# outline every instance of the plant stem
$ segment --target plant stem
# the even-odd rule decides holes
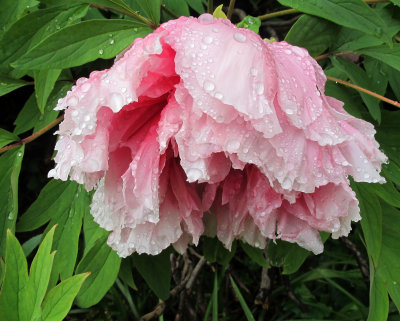
[[[231,19],[231,18],[235,4],[235,1],[237,0],[230,0],[230,1],[227,13],[227,18],[230,19]]]
[[[176,19],[180,17],[179,16],[168,8],[167,8],[165,4],[162,4],[161,7],[161,9],[165,11],[165,12],[171,16]]]
[[[400,36],[394,36],[394,39],[398,42],[400,42]]]
[[[327,79],[331,80],[341,84],[352,88],[365,93],[379,99],[388,103],[396,107],[400,108],[400,102],[396,101],[390,99],[380,95],[367,89],[360,87],[356,85],[335,77],[327,76]]]
[[[128,11],[115,8],[110,8],[110,7],[92,4],[90,4],[90,6],[95,8],[106,9],[124,14],[125,15],[131,17],[144,23],[153,29],[156,29],[156,24],[150,20],[144,17],[132,10],[133,11]]]
[[[7,151],[18,147],[28,143],[36,139],[57,125],[64,119],[64,118],[63,114],[55,120],[46,126],[29,136],[19,141],[1,148],[0,149],[0,154]]]
[[[284,9],[286,10],[281,10],[276,12],[270,13],[264,15],[258,16],[259,19],[263,21],[269,19],[285,15],[287,15],[302,12],[296,9]],[[386,3],[391,1],[388,0],[363,0],[364,2],[368,4],[381,3]]]
[[[300,11],[296,9],[286,9],[284,10],[279,11],[271,13],[270,13],[263,15],[262,15],[258,17],[261,21],[277,17],[290,14],[299,13]]]
[[[213,12],[213,0],[208,0],[207,11],[207,12],[212,14]]]
[[[341,51],[343,52],[331,53],[327,53],[319,56],[315,58],[316,61],[328,58],[331,56],[341,56],[353,54],[353,52],[351,51]]]

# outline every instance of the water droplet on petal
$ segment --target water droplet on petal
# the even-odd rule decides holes
[[[79,112],[76,110],[75,109],[72,113],[72,116],[75,117],[79,115]]]
[[[236,41],[241,43],[245,42],[247,38],[246,37],[243,33],[236,32],[233,36]]]
[[[258,72],[256,68],[251,68],[250,70],[250,74],[255,77],[256,75],[257,77]]]
[[[91,118],[90,115],[86,115],[84,118],[84,121],[88,122],[88,120],[89,122]]]
[[[206,44],[211,44],[213,42],[213,38],[211,36],[207,36],[203,38],[202,41]]]
[[[216,93],[215,94],[215,98],[221,100],[223,98],[223,94],[219,92],[218,92]]]
[[[205,81],[203,85],[203,87],[206,91],[210,91],[214,90],[215,86],[214,83],[213,83],[209,81]]]
[[[210,24],[214,22],[214,18],[211,14],[207,13],[203,14],[199,16],[198,21],[202,24]]]
[[[255,90],[257,94],[258,95],[262,95],[264,92],[264,85],[261,83],[256,83],[255,86]]]
[[[215,33],[218,33],[220,31],[216,28],[214,28],[211,30]]]

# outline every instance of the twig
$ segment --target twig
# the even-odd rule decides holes
[[[203,266],[206,261],[204,257],[201,257],[200,259],[193,270],[193,271],[187,283],[186,284],[186,290],[190,290],[191,289],[194,282],[200,270]]]
[[[327,79],[334,81],[341,84],[352,88],[365,93],[395,106],[399,108],[400,108],[400,103],[397,101],[395,101],[380,95],[376,93],[348,82],[341,79],[329,76],[327,76]]]
[[[358,249],[355,243],[352,242],[352,241],[345,237],[340,237],[339,239],[355,256],[357,262],[361,271],[363,278],[366,283],[369,283],[369,266],[368,262],[364,256]]]
[[[183,255],[184,261],[184,266],[182,270],[181,282],[170,291],[170,298],[174,297],[180,293],[183,289],[188,288],[187,285],[190,279],[192,285],[201,268],[204,264],[205,259],[198,261],[194,269],[193,270],[191,262],[186,253]],[[166,301],[161,300],[152,311],[146,314],[141,317],[140,321],[147,321],[157,317],[161,316],[166,306]],[[185,257],[186,254],[186,259]]]
[[[230,19],[231,19],[232,14],[234,9],[235,3],[236,0],[230,0],[230,1],[227,13],[227,18]]]
[[[268,269],[264,267],[263,266],[261,273],[261,278],[260,287],[258,293],[255,298],[254,303],[257,305],[261,305],[263,309],[267,310],[269,307],[269,294],[271,287],[271,281],[268,274]]]
[[[300,11],[296,9],[287,9],[283,10],[259,16],[258,17],[261,21],[277,17],[290,14],[299,13]]]
[[[36,139],[57,125],[63,120],[64,116],[62,115],[55,120],[46,126],[29,136],[15,143],[6,146],[2,148],[0,148],[0,154],[9,150],[19,147],[32,141]]]
[[[296,304],[303,313],[308,312],[308,310],[306,306],[297,298],[291,287],[289,278],[288,276],[281,273],[282,280],[289,298]]]
[[[332,56],[343,56],[353,54],[355,53],[351,51],[341,51],[343,52],[331,53],[327,53],[319,56],[315,58],[316,61],[328,58]]]

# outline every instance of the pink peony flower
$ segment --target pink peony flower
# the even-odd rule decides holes
[[[323,246],[318,231],[329,231],[334,238],[350,233],[351,222],[360,220],[358,204],[355,194],[349,186],[348,175],[357,181],[384,182],[379,173],[382,162],[387,161],[374,138],[375,131],[372,125],[345,112],[340,101],[324,95],[325,76],[321,68],[304,49],[283,42],[267,43],[250,30],[237,28],[227,20],[216,19],[206,13],[197,19],[184,17],[165,23],[144,39],[137,39],[131,47],[118,57],[112,69],[91,72],[89,79],[81,78],[56,108],[65,109],[65,120],[60,124],[55,168],[48,175],[63,180],[72,179],[95,191],[91,207],[92,214],[101,227],[112,232],[107,242],[121,257],[135,252],[157,254],[171,244],[182,252],[190,242],[197,243],[201,235],[216,235],[229,249],[234,239],[240,239],[259,248],[265,247],[266,238],[294,242],[317,254],[322,252]]]

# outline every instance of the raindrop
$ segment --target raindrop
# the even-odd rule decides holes
[[[202,41],[206,44],[211,44],[213,42],[213,38],[211,36],[208,36],[204,37]]]
[[[365,175],[364,173],[364,178],[367,179],[371,178],[370,177],[370,176],[367,172]]]
[[[22,156],[22,152],[18,152],[17,156],[20,157]]]
[[[214,83],[213,83],[209,81],[205,81],[203,85],[203,87],[206,91],[210,91],[214,90],[215,86]]]
[[[84,118],[84,121],[88,122],[88,120],[89,122],[91,118],[90,115],[86,115]]]
[[[232,140],[228,141],[227,145],[228,151],[231,150],[233,151],[238,149],[240,146],[240,142],[237,140]]]
[[[293,113],[295,112],[291,109],[287,109],[285,110],[286,114],[291,115],[295,114]]]
[[[215,98],[221,100],[223,98],[223,94],[219,92],[218,92],[216,93],[215,94]]]
[[[123,92],[124,94],[127,90],[127,88],[123,87],[121,89],[122,94]]]
[[[200,15],[198,19],[201,24],[210,24],[214,22],[214,17],[210,14],[207,13]]]
[[[78,116],[79,112],[76,110],[75,109],[72,113],[73,118],[74,117]]]
[[[284,54],[285,53],[289,55],[292,54],[292,51],[288,49],[284,50]]]
[[[247,38],[246,37],[243,33],[236,32],[233,36],[236,41],[241,43],[245,42]]]
[[[262,95],[264,92],[264,85],[261,83],[256,83],[255,86],[255,90],[257,94],[258,95]]]
[[[218,33],[220,31],[216,28],[214,28],[211,30],[215,33]]]
[[[110,45],[114,44],[114,39],[110,39],[109,42]]]
[[[103,50],[101,49],[97,52],[101,55],[103,54]]]
[[[256,68],[252,68],[250,69],[250,73],[253,77],[257,76],[258,72]]]
[[[14,218],[14,214],[15,213],[11,212],[8,214],[8,218],[9,220],[13,220]]]

